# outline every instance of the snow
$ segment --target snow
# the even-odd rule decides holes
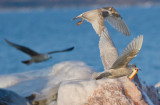
[[[62,62],[58,64],[57,64],[50,68],[46,70],[31,71],[29,72],[22,73],[10,75],[6,75],[0,76],[0,88],[5,88],[13,91],[17,93],[22,96],[28,96],[34,93],[35,93],[41,97],[46,96],[46,94],[48,94],[51,89],[55,91],[51,93],[57,92],[59,87],[59,84],[63,81],[69,80],[90,79],[92,74],[94,70],[87,66],[85,63],[77,61],[65,61],[67,62]]]
[[[83,80],[67,81],[63,82],[60,86],[58,93],[58,97],[57,104],[60,105],[81,105],[85,103],[86,101],[87,103],[88,98],[93,92],[100,84],[104,83],[105,80],[103,79],[101,80]]]

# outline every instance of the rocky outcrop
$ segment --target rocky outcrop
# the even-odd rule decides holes
[[[2,89],[0,89],[0,105],[30,105],[28,101],[24,98],[13,92],[8,90]]]
[[[26,105],[28,101],[34,105],[121,105],[159,105],[158,96],[157,90],[153,86],[148,86],[138,78],[138,76],[135,77],[134,80],[131,80],[126,77],[116,78],[118,79],[112,79],[106,78],[99,80],[95,80],[91,79],[93,72],[95,71],[82,62],[63,62],[58,64],[57,64],[51,68],[43,70],[33,71],[28,72],[19,74],[0,76],[0,88],[5,88],[13,91],[14,92],[2,90],[2,94],[0,93],[0,105]],[[3,101],[6,104],[1,104]],[[26,99],[22,98],[26,96]],[[159,87],[157,84],[157,89]]]
[[[158,105],[158,100],[157,93],[154,88],[150,87],[147,86],[139,81],[138,77],[135,78],[135,80],[131,80],[126,77],[120,77],[122,78],[114,79],[107,79],[97,80],[75,81],[70,81],[62,83],[59,89],[58,93],[58,97],[57,104],[60,105],[105,105]]]
[[[132,81],[129,79],[125,77],[121,77],[123,78],[115,79],[114,81],[110,82],[111,81],[106,81],[105,83],[101,85],[95,90],[91,96],[89,96],[88,101],[85,105],[158,105],[159,102],[158,101],[157,93],[156,91],[152,91],[152,88],[144,88],[144,84],[139,83],[138,84],[136,80]],[[136,79],[137,80],[139,80],[137,76]],[[139,87],[140,84],[143,87]],[[154,88],[153,90],[155,90]],[[153,95],[150,95],[151,94]]]

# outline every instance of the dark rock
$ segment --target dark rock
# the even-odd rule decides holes
[[[25,98],[24,98],[13,92],[9,90],[4,89],[0,89],[0,105],[30,105]]]

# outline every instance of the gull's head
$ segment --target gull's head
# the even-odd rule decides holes
[[[131,72],[128,76],[128,78],[133,79],[136,74],[137,74],[139,70],[142,70],[138,68],[137,67],[135,64],[129,64],[128,67]]]
[[[78,25],[82,24],[85,19],[86,21],[92,23],[95,19],[96,18],[99,16],[99,11],[98,13],[99,9],[94,9],[96,10],[91,10],[83,13],[79,15],[78,16],[73,18],[72,20],[78,19],[82,19],[82,21],[80,21],[76,24]]]
[[[112,16],[116,17],[120,17],[121,19],[121,17],[118,12],[117,12],[115,8],[111,7],[103,7],[105,8],[101,8],[102,14],[103,17]]]
[[[50,55],[46,54],[44,56],[45,59],[49,59],[52,58]]]

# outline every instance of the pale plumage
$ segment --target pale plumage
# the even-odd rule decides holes
[[[100,54],[103,65],[105,69],[109,69],[116,60],[118,57],[118,53],[117,49],[114,44],[106,28],[105,27],[104,32],[103,30],[99,41]]]
[[[11,42],[6,39],[5,40],[6,42],[13,47],[27,54],[31,57],[31,59],[26,61],[22,61],[22,63],[29,65],[33,63],[36,63],[45,61],[51,58],[50,54],[59,52],[63,52],[70,51],[74,49],[74,47],[69,48],[67,49],[56,51],[52,51],[45,54],[38,53],[35,51],[29,48],[16,44]]]
[[[143,41],[143,36],[141,35],[139,36],[132,41],[122,53],[114,63],[110,69],[101,73],[102,74],[98,74],[100,75],[96,77],[96,79],[100,79],[104,77],[111,78],[116,78],[124,76],[128,76],[133,75],[132,73],[137,70],[138,72],[138,68],[133,64],[128,64],[138,53],[140,51]],[[131,76],[130,78],[132,78]]]
[[[143,41],[143,36],[141,35],[139,36],[132,41],[122,53],[114,63],[112,67],[114,69],[121,67],[126,67],[129,62],[137,55],[141,48]]]
[[[106,8],[102,8],[89,11],[85,12],[74,18],[73,19],[73,20],[78,18],[82,18],[82,20],[79,25],[85,20],[91,23],[93,27],[96,32],[100,37],[99,43],[100,53],[103,65],[105,70],[109,69],[118,57],[118,52],[116,47],[115,47],[113,42],[109,34],[107,29],[105,28],[104,19],[108,21],[111,25],[125,35],[128,36],[130,35],[130,33],[126,25],[121,17],[116,10],[112,7],[104,7]]]
[[[78,18],[82,18],[82,22],[81,20],[80,24],[77,25],[80,25],[83,21],[84,20],[85,20],[91,23],[94,29],[99,36],[101,36],[101,32],[103,31],[105,27],[104,20],[107,20],[109,24],[119,31],[123,34],[127,36],[131,35],[130,34],[129,30],[122,18],[118,13],[113,7],[104,7],[106,8],[101,8],[93,10],[92,10],[85,12],[74,18],[73,19],[73,20]]]

